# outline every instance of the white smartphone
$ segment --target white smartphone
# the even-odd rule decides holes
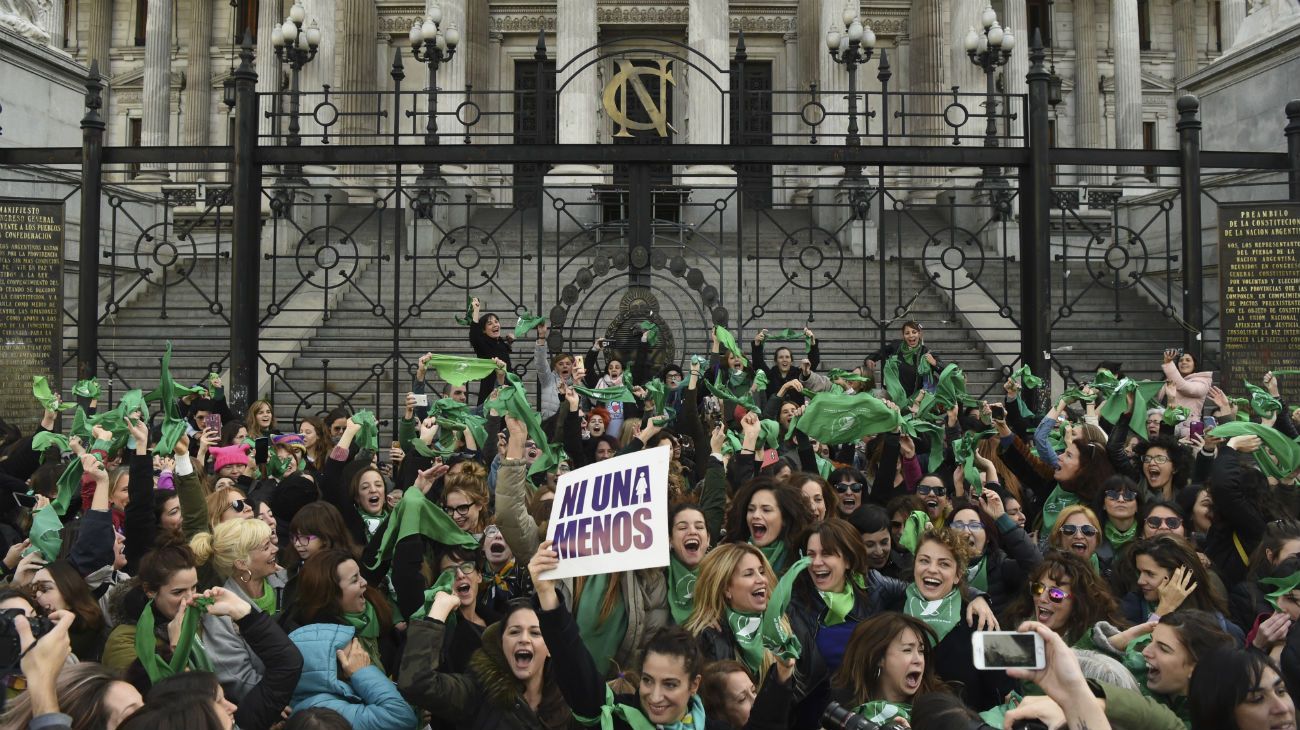
[[[428,394],[422,393],[413,394],[415,407],[428,407],[429,403]]]
[[[972,636],[972,644],[975,666],[979,670],[1000,670],[1012,668],[1039,670],[1045,668],[1045,649],[1041,636],[1032,632],[1002,632],[975,632]]]

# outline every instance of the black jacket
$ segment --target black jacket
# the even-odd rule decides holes
[[[987,562],[988,597],[996,614],[1000,615],[1028,582],[1028,578],[1034,567],[1042,561],[1042,555],[1023,529],[1007,518],[1006,522],[1011,522],[1012,528],[1004,531],[1004,520],[999,520],[1001,549],[988,544],[984,558]]]
[[[1016,687],[1016,682],[1003,671],[986,670],[982,671],[975,668],[972,644],[973,630],[964,619],[967,603],[963,600],[962,617],[946,636],[938,643],[931,655],[938,675],[953,686],[954,690],[969,707],[980,711],[994,707],[1002,703],[1007,693]]]
[[[469,328],[469,337],[471,345],[476,357],[482,359],[488,359],[499,358],[505,363],[508,371],[511,365],[511,343],[503,337],[492,338],[487,335],[483,326],[478,322],[473,322]],[[481,379],[476,404],[481,406],[486,402],[497,385],[497,374],[493,372]],[[504,323],[502,323],[502,334],[506,331]]]
[[[816,648],[816,633],[809,633],[807,624],[797,624],[791,617],[791,627],[803,648],[796,663],[791,689],[793,706],[789,715],[781,717],[781,727],[806,728],[816,728],[815,720],[824,708],[811,706],[824,698],[825,690],[829,685],[829,673]],[[736,643],[729,628],[724,625],[719,628],[708,628],[699,634],[698,641],[706,662],[720,660],[739,659]],[[800,721],[811,718],[812,724]],[[801,707],[807,700],[810,707]]]

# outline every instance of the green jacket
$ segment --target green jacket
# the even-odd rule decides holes
[[[1115,727],[1130,728],[1140,728],[1144,730],[1190,730],[1190,719],[1182,717],[1169,707],[1152,697],[1133,691],[1102,683],[1095,683],[1099,687],[1106,703],[1105,708],[1106,717]]]

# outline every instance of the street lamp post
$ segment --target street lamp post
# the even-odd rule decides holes
[[[986,77],[986,116],[985,147],[998,147],[996,118],[997,104],[995,77],[998,69],[1009,62],[1015,39],[1011,29],[1002,27],[998,22],[996,11],[987,5],[982,14],[981,22],[983,27],[982,33],[973,28],[969,29],[964,40],[964,46],[970,60],[983,71]],[[1001,170],[997,167],[984,167],[982,186],[996,186],[1001,180]]]
[[[425,145],[438,145],[438,92],[437,75],[441,65],[450,62],[454,56],[460,39],[459,31],[454,24],[449,24],[444,29],[441,8],[434,5],[424,22],[414,24],[408,34],[414,60],[427,65],[429,79],[427,92],[428,114],[425,136]],[[417,213],[426,218],[431,215],[433,206],[433,187],[439,175],[438,164],[425,164],[417,184],[420,190],[416,200]]]
[[[300,125],[299,119],[301,106],[299,78],[302,68],[316,57],[321,40],[321,32],[314,19],[308,24],[306,20],[306,11],[300,0],[295,1],[284,24],[272,28],[271,37],[276,57],[280,62],[288,64],[290,71],[290,105],[288,134],[286,145],[292,147],[301,146]],[[285,178],[296,180],[302,178],[302,164],[285,164],[283,171]]]
[[[843,16],[843,28],[833,26],[826,34],[827,47],[833,61],[846,67],[848,82],[848,118],[846,146],[861,146],[861,141],[857,110],[857,85],[856,76],[858,68],[871,60],[875,52],[876,36],[872,29],[863,24],[857,12],[851,7],[846,7]],[[870,194],[862,180],[862,168],[859,164],[846,167],[846,174],[849,190],[849,203],[855,218],[866,218]]]

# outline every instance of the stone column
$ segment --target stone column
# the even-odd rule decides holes
[[[503,76],[503,49],[504,33],[493,30],[488,33],[487,60],[489,71],[484,89],[512,89],[513,79],[506,80]],[[495,114],[487,120],[493,143],[505,143],[513,132],[511,117],[501,113],[506,111],[502,95],[490,95],[488,99],[486,111]],[[509,202],[506,198],[509,194],[505,187],[504,171],[500,163],[494,161],[486,169],[487,183],[494,197],[493,203],[502,204]]]
[[[173,0],[149,0],[147,7],[145,60],[143,78],[142,146],[167,146],[169,142],[171,75],[171,53],[173,29]],[[144,166],[141,177],[164,182],[169,179],[167,164],[152,163]]]
[[[914,99],[915,112],[924,116],[916,117],[908,121],[908,132],[916,137],[909,143],[917,145],[936,145],[947,128],[941,118],[945,102],[939,95],[949,90],[949,68],[951,53],[947,46],[949,33],[943,0],[915,0],[910,4],[908,26],[911,41],[908,54],[910,91],[937,94]],[[919,187],[933,186],[942,173],[939,167],[916,167],[914,182]],[[933,197],[935,192],[913,193],[913,197]]]
[[[203,146],[209,144],[212,98],[212,69],[210,48],[212,44],[212,0],[191,0],[186,53],[187,65],[187,83],[184,98],[181,143],[187,146]],[[190,183],[209,177],[202,172],[205,166],[201,164],[186,165],[179,178]]]
[[[283,24],[286,17],[283,0],[260,0],[258,8],[255,66],[255,70],[258,75],[256,90],[259,95],[273,93],[281,91],[281,65],[275,56],[271,38],[271,31],[275,26]],[[258,114],[260,135],[270,135],[276,127],[276,121],[265,117],[266,112],[272,111],[270,98],[259,98],[260,109]],[[282,135],[287,133],[287,120],[281,118],[279,126]],[[265,145],[273,144],[273,140],[263,139],[260,144]]]
[[[336,0],[334,20],[335,27],[333,40],[336,46],[331,72],[335,81],[343,91],[365,91],[378,89],[378,50],[376,46],[378,31],[378,14],[374,0]],[[372,110],[365,96],[344,95],[336,98],[341,116],[333,128],[341,135],[366,135],[376,128],[374,118],[366,114]],[[364,137],[348,136],[346,144],[366,144],[375,140]],[[362,174],[370,168],[360,165],[345,167],[355,173]],[[354,191],[366,184],[362,182],[351,186]],[[363,116],[348,116],[359,113]]]
[[[1176,88],[1180,81],[1196,71],[1198,51],[1196,40],[1196,23],[1198,15],[1196,0],[1174,0],[1172,6],[1173,36],[1175,56],[1174,69],[1174,79]]]
[[[1097,0],[1075,0],[1073,5],[1076,60],[1072,98],[1076,143],[1078,147],[1098,149],[1104,146],[1099,86],[1097,22],[1095,13]],[[1100,174],[1103,170],[1092,166],[1080,166],[1077,171],[1077,183],[1099,185],[1102,180],[1089,177],[1094,174]]]
[[[1004,0],[1005,18],[1002,22],[1005,28],[1010,29],[1013,33],[1015,40],[1010,59],[1004,69],[1004,79],[1006,91],[1009,95],[1024,97],[1028,92],[1027,76],[1029,69],[1028,53],[1033,39],[1033,29],[1029,28],[1026,4],[1025,0]],[[1027,107],[1017,101],[1011,101],[1016,118],[1010,121],[1010,129],[1001,131],[1009,131],[1013,137],[1021,134],[1027,121]]]
[[[780,111],[786,112],[776,132],[781,136],[776,140],[776,144],[803,144],[807,137],[801,120],[797,116],[806,98],[792,93],[785,95]],[[799,58],[800,60],[799,32],[791,31],[783,35],[785,46],[783,88],[790,92],[801,91]],[[791,199],[783,202],[792,202],[800,200],[806,203],[806,181],[798,164],[786,164],[781,173],[785,180],[783,193]]]
[[[1111,34],[1114,57],[1114,68],[1116,119],[1116,147],[1123,149],[1140,149],[1142,145],[1142,99],[1139,39],[1139,22],[1137,0],[1112,0]],[[1142,179],[1141,167],[1123,166],[1118,169],[1117,183],[1134,183]]]
[[[974,124],[974,115],[983,113],[986,80],[983,71],[970,60],[965,50],[965,36],[973,28],[978,34],[983,32],[982,17],[984,9],[989,6],[988,0],[952,0],[952,20],[946,34],[946,41],[951,57],[951,85],[957,85],[961,94],[972,95],[962,99],[962,103],[970,109]],[[977,134],[983,134],[982,120],[979,120]],[[1006,19],[999,13],[999,23],[1006,26]],[[970,133],[971,129],[964,129],[963,133]]]
[[[328,85],[339,91],[353,91],[358,89],[342,88],[336,83],[335,66],[336,51],[339,32],[350,28],[337,23],[337,9],[335,0],[302,0],[308,27],[314,20],[321,33],[321,40],[316,57],[301,70],[299,79],[300,89],[303,94],[300,119],[302,141],[305,146],[320,145],[323,129],[315,120],[313,113],[315,106],[323,100],[323,86]],[[341,132],[339,125],[335,124],[330,129],[331,135]]]
[[[110,53],[112,30],[113,0],[98,0],[88,4],[88,34],[85,46],[87,67],[92,60],[98,62],[100,75],[106,79],[111,78]],[[103,99],[107,108],[108,98]]]
[[[1220,11],[1220,38],[1222,50],[1226,52],[1233,47],[1237,33],[1245,19],[1247,12],[1247,0],[1221,0]]]
[[[843,145],[847,132],[847,100],[848,76],[846,68],[832,59],[826,45],[826,35],[832,28],[844,34],[844,17],[846,10],[860,11],[859,0],[821,0],[821,21],[816,41],[819,68],[818,85],[820,101],[826,110],[827,118],[818,128],[819,145]],[[821,174],[841,174],[842,167],[822,168]],[[865,67],[858,67],[858,79],[861,83],[865,78]],[[858,105],[859,112],[864,107],[860,98]],[[841,43],[847,44],[847,38]]]
[[[559,74],[556,80],[557,88],[563,87],[558,103],[565,112],[559,115],[558,140],[560,144],[594,144],[597,140],[597,122],[601,106],[599,81],[595,67],[589,67],[574,74],[572,68]],[[557,68],[562,68],[581,53],[597,43],[598,35],[596,4],[590,0],[556,0],[556,28],[555,53]],[[559,165],[552,169],[552,175],[575,174],[593,174],[597,169],[587,165]]]
[[[50,37],[49,46],[58,49],[64,49],[67,40],[65,31],[66,19],[64,3],[60,0],[55,0],[50,6],[47,31]]]
[[[699,67],[686,69],[688,80],[687,116],[689,121],[689,144],[725,144],[729,137],[728,117],[729,55],[729,16],[727,0],[690,0],[688,10],[687,41],[689,45],[722,70],[717,70],[697,56],[693,62]],[[715,172],[730,174],[730,168],[718,166],[692,166],[690,173],[703,173],[706,167]]]

